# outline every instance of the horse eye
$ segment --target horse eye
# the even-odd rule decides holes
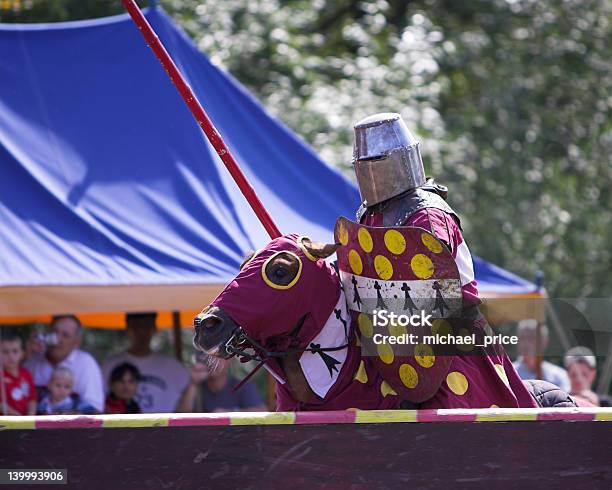
[[[266,284],[276,289],[287,289],[293,286],[300,277],[302,268],[302,263],[300,259],[296,254],[286,251],[276,252],[272,257],[267,259],[262,268],[262,276]]]

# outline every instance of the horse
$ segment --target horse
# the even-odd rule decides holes
[[[255,360],[277,379],[276,409],[282,411],[368,409],[425,408],[536,407],[502,348],[482,356],[453,356],[450,367],[444,375],[428,381],[418,377],[412,368],[405,368],[406,379],[402,378],[406,387],[421,382],[431,382],[433,396],[417,404],[403,396],[383,376],[371,356],[362,355],[360,339],[363,329],[349,312],[345,293],[337,270],[328,260],[342,245],[315,242],[304,236],[289,234],[275,239],[246,259],[237,275],[210,305],[204,308],[194,321],[194,347],[214,357],[229,358],[236,356],[244,360]]]

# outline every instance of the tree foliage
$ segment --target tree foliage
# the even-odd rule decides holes
[[[449,0],[225,0],[221,2],[198,0],[161,0],[161,4],[183,26],[214,62],[226,68],[258,97],[270,111],[312,144],[324,159],[350,173],[352,123],[373,112],[399,111],[421,137],[427,172],[450,187],[450,201],[464,219],[467,240],[474,252],[528,278],[543,269],[547,287],[553,295],[602,297],[611,295],[612,247],[612,96],[612,4],[611,0],[474,0],[468,3]],[[21,1],[22,8],[4,21],[62,20],[120,13],[120,1],[70,0]]]

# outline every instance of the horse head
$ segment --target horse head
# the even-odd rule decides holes
[[[304,349],[316,335],[328,318],[339,298],[340,288],[338,276],[334,268],[324,260],[336,251],[338,245],[313,242],[309,238],[295,235],[285,235],[271,241],[268,245],[252,254],[242,265],[238,274],[232,282],[226,286],[216,299],[197,316],[195,322],[194,347],[216,357],[229,358],[235,355],[242,358],[263,361],[272,357],[281,357]]]

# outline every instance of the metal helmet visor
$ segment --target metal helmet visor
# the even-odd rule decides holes
[[[362,199],[369,205],[377,204],[403,192],[420,186],[425,183],[425,175],[419,148],[419,142],[409,130],[399,114],[393,113],[383,113],[370,116],[358,122],[354,127],[355,139],[353,161]]]

